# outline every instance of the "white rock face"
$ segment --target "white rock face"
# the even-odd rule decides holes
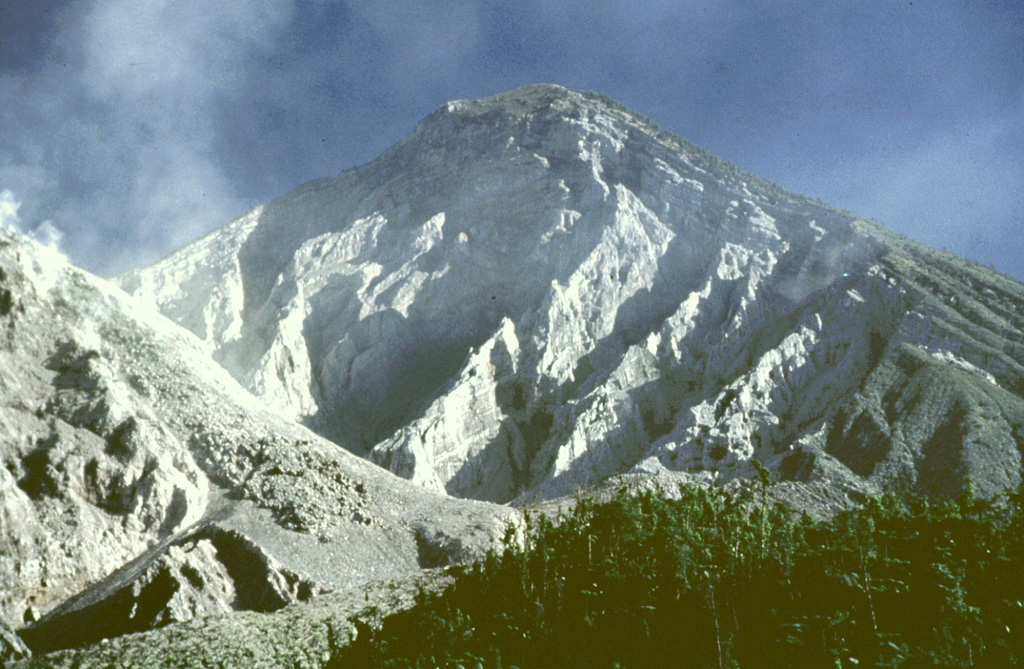
[[[423,415],[374,448],[370,455],[373,461],[398,474],[437,491],[476,493],[493,499],[508,498],[513,494],[515,481],[526,464],[522,436],[502,426],[504,414],[500,401],[502,388],[516,380],[520,350],[512,321],[505,319],[493,337],[472,353],[451,388],[434,401]],[[494,456],[495,440],[505,440],[505,458]]]
[[[191,309],[176,301],[211,336],[205,343],[110,283],[70,267],[63,258],[8,229],[0,227],[0,624],[16,628],[35,653],[95,641],[112,635],[141,631],[191,617],[241,609],[269,611],[321,591],[335,590],[481,554],[516,516],[509,509],[435,495],[377,468],[298,425],[269,413],[209,355],[218,342],[233,342],[232,318],[220,318],[219,307]],[[238,315],[244,310],[239,299],[217,286],[210,290],[217,304],[236,304]],[[233,226],[229,235],[234,240],[244,227]]]
[[[367,165],[299,188],[156,264],[121,279],[123,285],[196,333],[234,376],[275,411],[428,488],[463,497],[503,501],[525,494],[557,495],[633,469],[727,478],[752,473],[751,459],[760,459],[781,476],[797,476],[796,455],[810,451],[835,471],[833,415],[857,395],[883,362],[901,356],[902,346],[935,345],[954,356],[933,361],[1019,384],[1024,356],[1019,349],[963,343],[960,326],[918,327],[917,318],[955,322],[937,310],[932,272],[952,272],[918,246],[742,172],[599,96],[538,85],[476,102],[451,102],[420,123],[407,138]],[[955,279],[946,287],[981,292],[989,279]],[[883,430],[875,441],[889,443],[893,435]],[[1003,290],[1009,305],[1020,296]]]

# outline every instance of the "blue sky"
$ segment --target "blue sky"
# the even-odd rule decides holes
[[[515,2],[271,0],[82,0],[75,2],[0,0],[0,217],[51,241],[62,232],[61,248],[75,263],[107,276],[150,261],[309,179],[333,174],[371,159],[410,130],[414,123],[448,100],[480,97],[530,83],[547,82],[605,93],[667,128],[760,175],[1024,280],[1024,4],[1020,0],[879,2],[798,1],[520,0]]]

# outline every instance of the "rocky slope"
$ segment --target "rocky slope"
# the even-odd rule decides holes
[[[766,463],[780,479],[823,482],[834,490],[869,491],[888,485],[955,494],[969,478],[983,494],[1020,483],[1024,429],[1024,288],[1019,284],[756,178],[677,138],[602,96],[542,84],[474,102],[451,102],[421,122],[408,137],[365,166],[304,185],[153,265],[121,277],[120,284],[196,334],[216,360],[274,411],[433,491],[491,501],[557,496],[630,470],[721,481],[752,474],[751,459]]]
[[[222,669],[226,667],[244,667],[248,669],[338,667],[340,651],[370,626],[376,626],[388,613],[413,606],[421,589],[435,592],[452,580],[433,570],[413,576],[374,582],[343,592],[325,594],[304,602],[299,602],[271,613],[237,612],[229,616],[207,616],[137,634],[108,639],[88,647],[56,651],[18,664],[11,662],[9,668],[139,669],[165,667],[187,667],[191,669]]]
[[[195,618],[241,610],[266,613],[315,596],[480,555],[514,518],[510,510],[483,503],[455,500],[426,491],[338,448],[299,425],[270,414],[210,358],[198,339],[112,285],[69,266],[62,257],[7,229],[0,229],[0,662],[24,653],[10,631],[13,627],[34,653],[75,646]]]

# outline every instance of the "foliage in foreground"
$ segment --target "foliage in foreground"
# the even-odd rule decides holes
[[[557,526],[544,516],[528,518],[525,541],[517,542],[511,530],[502,552],[460,572],[444,594],[421,597],[416,608],[386,619],[378,631],[366,630],[339,660],[342,666],[435,667],[681,666],[685,667],[1024,666],[1024,490],[992,501],[884,497],[820,523],[784,507],[740,500],[716,489],[685,487],[679,499],[624,491],[605,504],[582,499]]]

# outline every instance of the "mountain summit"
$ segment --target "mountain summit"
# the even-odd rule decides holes
[[[450,102],[420,122],[406,138],[366,165],[301,186],[156,263],[119,278],[121,285],[197,335],[220,364],[275,412],[408,479],[448,495],[502,502],[525,496],[553,497],[628,472],[721,482],[753,475],[756,459],[780,479],[827,497],[897,488],[955,495],[969,483],[983,495],[1020,484],[1024,429],[1024,286],[1001,275],[925,246],[758,178],[657,127],[604,96],[540,84],[476,101]]]

